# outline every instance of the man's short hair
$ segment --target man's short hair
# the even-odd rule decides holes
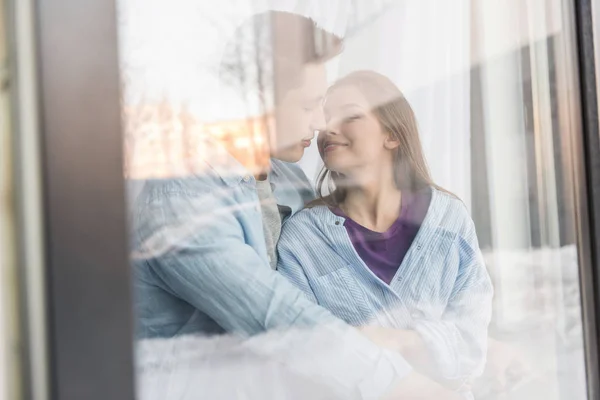
[[[342,49],[342,38],[318,26],[316,22],[310,18],[297,14],[280,11],[270,11],[254,15],[239,26],[225,48],[219,70],[219,77],[222,83],[240,91],[239,96],[259,96],[270,106],[274,105],[275,98],[280,99],[290,90],[302,85],[304,65],[314,63],[324,63],[339,54]]]

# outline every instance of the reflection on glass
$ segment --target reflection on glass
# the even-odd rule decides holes
[[[123,96],[124,135],[130,211],[138,350],[138,387],[142,398],[192,398],[201,391],[213,398],[405,398],[414,392],[426,398],[586,398],[577,252],[574,225],[571,134],[576,109],[567,93],[573,79],[570,1],[444,2],[430,0],[408,1],[256,2],[224,0],[214,7],[191,1],[119,1]],[[318,178],[323,166],[328,173],[324,182]]]

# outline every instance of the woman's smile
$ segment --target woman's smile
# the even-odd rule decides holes
[[[323,145],[323,151],[326,153],[334,151],[342,147],[347,147],[348,145],[347,143],[331,140],[326,140]]]

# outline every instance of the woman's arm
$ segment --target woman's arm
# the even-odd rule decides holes
[[[415,322],[415,330],[419,335],[434,358],[443,378],[452,380],[459,379],[471,379],[480,375],[484,371],[487,351],[488,326],[491,319],[493,288],[480,251],[473,222],[469,217],[465,230],[457,238],[459,249],[459,270],[453,289],[441,318],[437,320],[422,319]]]
[[[485,364],[487,349],[487,330],[491,315],[492,286],[479,249],[472,220],[468,219],[467,227],[458,239],[460,268],[451,294],[442,317],[436,320],[424,319],[415,321],[414,330],[398,330],[386,328],[369,327],[363,328],[363,332],[380,345],[399,351],[417,370],[447,383],[449,387],[470,383],[473,378],[481,374]]]

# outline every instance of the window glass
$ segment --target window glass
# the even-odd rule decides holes
[[[451,1],[262,1],[120,0],[118,4],[125,157],[135,301],[138,389],[142,398],[191,398],[201,392],[214,399],[249,398],[404,398],[412,389],[430,398],[587,399],[574,198],[572,135],[579,135],[571,0]]]

